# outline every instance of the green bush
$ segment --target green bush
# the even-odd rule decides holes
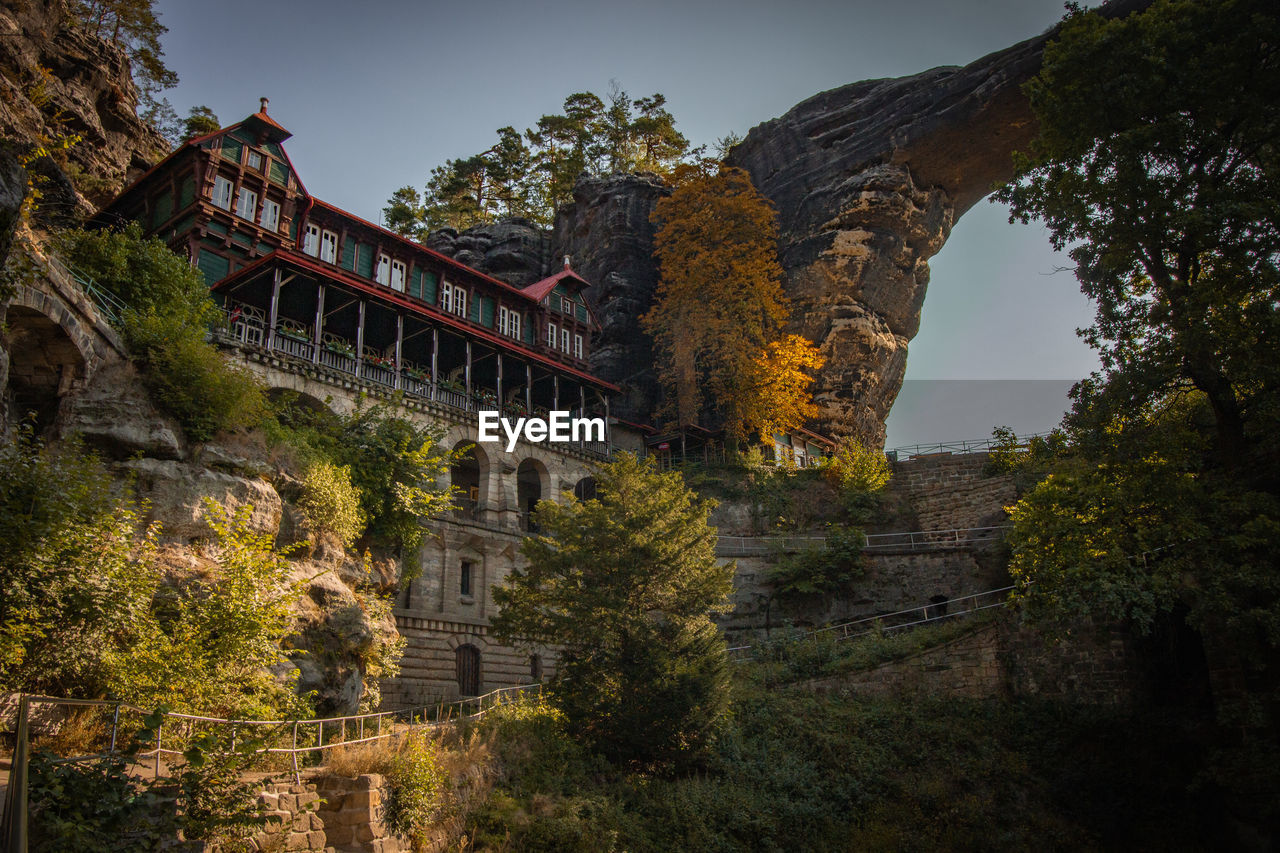
[[[432,826],[446,818],[453,809],[451,781],[441,762],[436,744],[426,732],[418,731],[409,734],[402,748],[392,760],[387,776],[389,790],[381,818],[393,832],[421,843]]]
[[[855,580],[861,578],[865,570],[862,559],[864,535],[860,529],[833,527],[828,532],[826,540],[821,544],[808,547],[794,554],[779,554],[775,565],[768,577],[775,594],[783,598],[814,594],[829,595],[847,593]]]
[[[221,431],[250,427],[260,423],[266,411],[265,397],[256,379],[246,371],[231,364],[206,337],[206,329],[197,312],[140,312],[129,311],[124,322],[124,333],[131,352],[144,366],[144,380],[154,402],[177,418],[189,439],[205,442]]]
[[[892,468],[884,452],[878,448],[867,445],[852,436],[841,441],[835,453],[824,461],[822,469],[827,479],[837,491],[847,514],[856,521],[865,521],[877,506],[876,497],[887,485],[892,475]]]
[[[308,525],[314,529],[331,533],[339,538],[345,546],[350,547],[363,531],[365,526],[365,518],[361,506],[361,492],[352,484],[350,467],[340,466],[324,460],[316,460],[309,465],[303,479],[298,505],[305,517]]]
[[[202,273],[185,258],[175,253],[160,239],[144,237],[141,225],[131,222],[121,230],[96,230],[70,229],[57,233],[53,240],[53,251],[79,272],[88,275],[100,286],[112,293],[134,311],[145,313],[153,311],[166,312],[182,307],[208,317],[212,306],[208,297],[208,287]]]

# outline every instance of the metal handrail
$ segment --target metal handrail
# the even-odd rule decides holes
[[[129,306],[115,294],[97,284],[93,277],[73,266],[69,265],[53,254],[48,254],[46,258],[48,265],[76,283],[94,304],[95,308],[113,325],[119,325],[123,320],[125,312],[129,310]]]
[[[897,447],[885,450],[893,459],[903,456],[907,458],[945,452],[972,453],[989,451],[998,446],[1004,446],[1001,442],[991,437],[980,439],[964,440],[931,444],[920,444]],[[1034,438],[1043,438],[1052,435],[1052,431],[1044,431],[1017,437],[1018,441],[1013,447],[1023,448]]]
[[[1013,591],[1013,585],[940,601],[931,602],[891,613],[877,615],[829,625],[783,638],[772,639],[762,644],[751,644],[731,647],[727,649],[731,657],[739,661],[751,660],[753,655],[745,654],[760,646],[773,647],[802,642],[825,633],[840,632],[837,641],[861,637],[880,630],[887,632],[901,630],[919,625],[970,614],[991,608],[1007,606],[1009,598],[994,603],[975,605],[959,611],[951,611],[950,606],[958,602],[969,601]],[[883,621],[921,613],[922,618],[907,622],[885,625]],[[945,605],[948,609],[947,613],[936,613],[937,609]]]
[[[1000,531],[1010,529],[1011,525],[942,529],[863,535],[863,550],[887,550],[891,549],[926,550],[962,546],[974,543],[991,541],[998,538]],[[775,550],[797,550],[810,545],[826,543],[828,537],[823,535],[779,536],[732,536],[722,535],[717,537],[717,552],[724,556],[744,556],[770,553]]]

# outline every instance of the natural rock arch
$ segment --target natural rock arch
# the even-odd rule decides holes
[[[96,360],[91,347],[86,354],[76,342],[83,334],[73,316],[55,308],[47,313],[25,305],[9,305],[5,315],[5,348],[9,355],[5,398],[8,421],[15,422],[31,417],[37,430],[42,431],[52,426],[64,397],[83,387],[91,366]]]

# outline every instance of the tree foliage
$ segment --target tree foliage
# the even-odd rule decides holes
[[[221,431],[257,425],[266,410],[261,388],[249,373],[230,364],[208,339],[208,330],[217,313],[202,274],[158,239],[145,237],[136,222],[119,231],[71,229],[60,233],[53,242],[56,250],[67,262],[128,305],[121,327],[132,356],[143,368],[145,382],[154,402],[178,419],[190,440],[206,441]]]
[[[1247,694],[1217,696],[1220,719],[1233,729],[1232,745],[1217,754],[1218,778],[1254,818],[1276,819],[1274,710],[1280,691],[1280,581],[1270,555],[1280,537],[1280,422],[1277,392],[1280,374],[1280,116],[1274,93],[1280,90],[1280,21],[1271,5],[1260,0],[1158,0],[1144,11],[1113,20],[1092,12],[1070,11],[1055,42],[1046,47],[1042,71],[1026,86],[1041,134],[1017,163],[1017,179],[998,193],[1018,220],[1043,219],[1057,248],[1069,247],[1082,289],[1096,304],[1096,322],[1082,334],[1100,353],[1103,370],[1076,386],[1064,433],[1028,457],[1052,472],[1013,509],[1012,572],[1032,604],[1053,615],[1092,614],[1148,626],[1162,614],[1184,609],[1219,671],[1234,671]]]
[[[576,732],[613,761],[642,766],[673,766],[696,757],[722,719],[728,700],[728,664],[723,640],[708,614],[727,610],[733,565],[718,565],[714,556],[715,532],[706,522],[714,502],[696,499],[675,472],[659,473],[630,454],[622,454],[597,474],[597,499],[563,505],[542,501],[534,514],[540,533],[521,545],[528,567],[516,569],[493,594],[500,613],[492,620],[495,633],[502,641],[556,646],[560,651],[554,694]]]
[[[159,93],[177,85],[179,76],[165,65],[160,39],[168,29],[158,21],[153,0],[73,0],[70,8],[82,26],[95,36],[120,46],[129,58],[132,76],[140,91],[140,117],[159,129],[176,123],[177,117],[167,99],[159,98]]]
[[[479,154],[449,160],[433,169],[422,194],[411,185],[395,190],[383,211],[385,225],[403,236],[419,240],[438,228],[462,229],[501,218],[525,217],[550,226],[559,207],[571,200],[573,185],[584,172],[593,175],[640,171],[669,172],[689,151],[688,141],[680,134],[661,94],[634,100],[615,83],[608,94],[608,102],[589,92],[571,94],[565,99],[562,113],[545,115],[523,133],[510,126],[499,128],[494,145]]]
[[[778,237],[775,212],[769,202],[756,191],[746,171],[725,167],[714,173],[705,165],[678,167],[673,192],[654,207],[655,250],[661,273],[654,306],[641,320],[656,344],[659,376],[667,393],[665,414],[679,426],[700,423],[706,410],[739,440],[801,425],[815,413],[807,394],[811,375],[824,361],[814,346],[803,338],[781,332],[788,315],[776,249]]]

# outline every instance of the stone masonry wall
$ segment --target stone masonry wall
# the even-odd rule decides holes
[[[863,695],[921,695],[978,698],[1041,696],[1100,705],[1135,705],[1146,695],[1138,661],[1129,636],[1117,628],[1080,623],[1065,635],[1051,639],[1036,629],[1020,624],[1015,613],[1002,613],[998,618],[948,642],[902,659],[859,672],[812,680],[802,685],[815,692]]]
[[[1003,507],[1010,505],[1017,499],[1013,478],[1007,475],[987,476],[982,472],[989,456],[985,453],[955,455],[946,453],[895,462],[889,488],[891,496],[906,500],[914,510],[914,520],[919,530],[939,530],[994,526],[1007,523]]]
[[[381,806],[387,791],[386,779],[380,775],[370,774],[351,779],[335,777],[322,777],[305,781],[301,784],[277,783],[269,785],[258,795],[269,821],[266,829],[252,839],[252,849],[264,851],[287,851],[310,850],[338,853],[399,853],[413,849],[410,844],[392,834],[380,820]]]

